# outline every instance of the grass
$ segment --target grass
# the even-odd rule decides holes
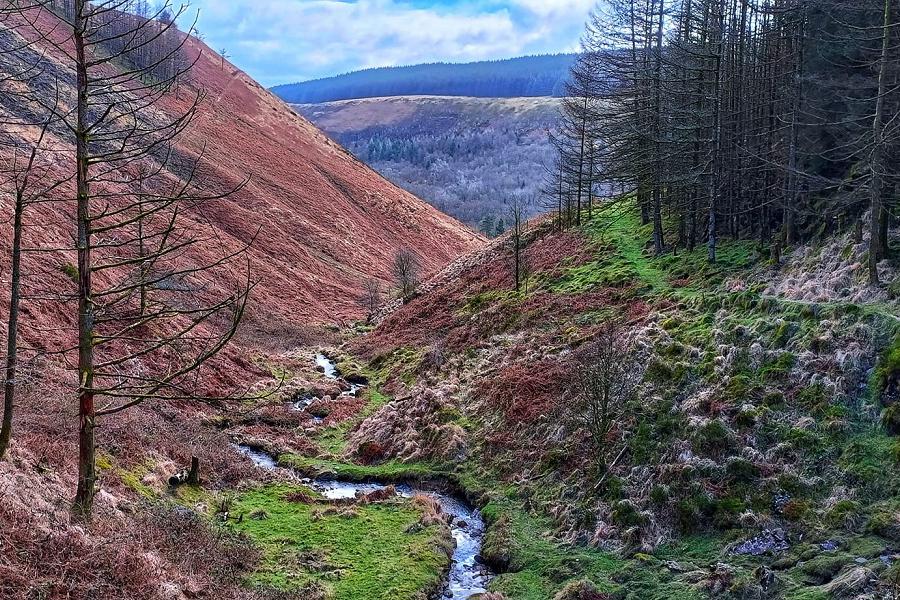
[[[638,211],[634,208],[622,210],[619,206],[601,210],[581,227],[582,232],[596,244],[598,255],[596,260],[566,269],[560,277],[547,285],[552,293],[576,295],[603,286],[618,287],[637,283],[645,294],[658,294],[676,291],[677,295],[688,296],[700,290],[707,290],[720,283],[730,274],[750,266],[757,260],[755,242],[722,240],[717,248],[717,263],[709,264],[706,246],[700,246],[689,252],[685,250],[654,258],[645,248],[645,241],[651,238],[650,226],[641,226]]]
[[[238,497],[232,507],[231,515],[245,515],[239,522],[230,521],[235,530],[248,536],[263,550],[263,562],[250,579],[251,584],[288,591],[298,591],[311,584],[325,588],[329,598],[336,600],[388,600],[423,596],[437,589],[449,564],[448,548],[437,526],[412,533],[406,531],[420,519],[420,512],[409,502],[391,502],[339,508],[325,502],[291,502],[286,496],[300,488],[284,485],[273,485],[248,491]]]
[[[552,597],[568,583],[582,579],[591,580],[600,590],[614,593],[614,597],[632,600],[698,600],[704,596],[688,584],[678,581],[665,567],[663,561],[672,559],[706,561],[712,560],[721,547],[719,542],[711,538],[689,538],[677,546],[660,548],[656,556],[646,556],[634,559],[624,559],[615,554],[581,546],[575,546],[556,542],[548,534],[552,527],[550,522],[544,518],[526,513],[506,500],[488,504],[482,512],[494,528],[501,522],[510,556],[511,572],[499,575],[491,584],[491,589],[518,600],[545,600]]]
[[[426,463],[406,463],[394,460],[375,465],[360,465],[340,460],[321,458],[312,458],[289,454],[279,456],[279,463],[308,476],[315,477],[329,476],[352,481],[380,481],[385,482],[430,480],[447,476],[450,472],[437,465]]]

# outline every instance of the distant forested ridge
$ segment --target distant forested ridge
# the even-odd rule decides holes
[[[547,166],[553,162],[554,153],[547,134],[559,121],[560,98],[480,98],[415,96],[352,100],[296,105],[295,109],[387,178],[438,208],[490,236],[502,233],[508,225],[510,206],[515,203],[524,206],[527,216],[537,212]]]
[[[276,86],[271,90],[288,103],[315,103],[349,99],[398,96],[426,95],[484,97],[561,97],[565,91],[565,83],[577,55],[571,54],[529,56],[503,60],[477,62],[461,64],[437,63],[400,67],[374,68],[307,82]]]

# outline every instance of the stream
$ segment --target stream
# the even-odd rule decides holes
[[[438,501],[444,513],[450,517],[449,524],[455,543],[450,571],[443,594],[444,598],[452,600],[465,600],[476,594],[484,593],[493,575],[478,559],[485,530],[485,525],[479,511],[460,499],[437,491],[404,483],[394,485],[398,497],[410,498],[416,495],[428,496]],[[304,483],[330,500],[350,499],[379,490],[385,489],[389,485],[372,482],[353,482],[334,479],[302,479]],[[238,449],[260,467],[267,470],[277,470],[289,473],[291,477],[297,478],[293,471],[279,467],[274,457],[267,453],[245,445],[237,445]],[[334,363],[322,354],[316,354],[316,364],[328,379],[339,379],[339,374]],[[354,384],[351,391],[354,395],[361,387]]]

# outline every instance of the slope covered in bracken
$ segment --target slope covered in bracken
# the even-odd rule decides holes
[[[6,461],[0,461],[0,589],[2,598],[252,598],[273,595],[244,586],[248,566],[260,563],[259,552],[202,516],[213,502],[197,496],[172,502],[166,479],[194,456],[200,457],[204,485],[226,489],[261,475],[233,448],[216,415],[222,403],[152,402],[101,420],[97,441],[97,465],[102,477],[92,524],[74,523],[69,510],[76,478],[78,416],[71,351],[75,339],[73,190],[70,179],[40,203],[26,207],[23,268],[24,299],[20,321],[21,364],[12,445]],[[172,149],[177,158],[163,179],[179,181],[181,158],[201,157],[195,182],[212,195],[239,186],[231,196],[188,208],[180,218],[203,240],[178,257],[179,266],[208,263],[253,243],[228,272],[190,282],[197,297],[219,297],[247,276],[256,283],[239,333],[227,349],[199,373],[203,392],[241,394],[251,382],[272,375],[269,359],[309,342],[322,343],[327,326],[340,325],[361,315],[357,300],[367,277],[389,284],[394,254],[408,247],[429,274],[483,242],[479,235],[393,185],[353,157],[235,67],[219,59],[201,41],[189,39],[185,52],[197,62],[189,80],[139,117],[147,123],[164,122],[185,111],[197,89],[205,96],[193,124]],[[28,87],[52,105],[58,81],[61,106],[71,106],[74,90],[72,64],[58,47],[68,48],[64,28],[53,13],[32,14],[38,32],[8,19],[0,25],[0,70],[7,76],[40,61],[41,71],[24,84],[0,76],[0,105],[6,121],[39,122],[41,107],[12,93]],[[66,181],[74,168],[72,139],[62,126],[54,125],[46,135],[40,168],[47,181]],[[9,278],[12,200],[6,187],[0,197],[0,281],[6,290]],[[0,162],[10,165],[12,145],[26,146],[37,138],[36,127],[23,124],[5,130],[0,145]],[[0,336],[5,342],[8,293],[0,298]],[[96,191],[129,194],[108,181]],[[309,597],[275,593],[274,598]]]
[[[177,140],[176,151],[192,157],[203,153],[199,177],[207,188],[224,191],[249,179],[246,185],[225,199],[203,207],[202,213],[190,217],[213,227],[217,243],[214,251],[234,251],[255,236],[249,255],[253,277],[261,282],[253,301],[258,317],[282,316],[309,323],[332,323],[360,315],[355,300],[367,276],[389,282],[392,258],[398,249],[406,246],[418,256],[424,270],[433,271],[460,254],[477,247],[481,238],[460,224],[393,185],[353,157],[241,71],[220,58],[200,41],[191,37],[184,49],[190,60],[197,59],[189,80],[145,115],[148,121],[170,119],[188,109],[197,88],[206,94],[192,127]],[[74,75],[65,57],[49,44],[39,42],[15,58],[4,54],[4,60],[12,71],[15,59],[26,65],[29,57],[44,55],[46,76],[31,85],[46,95],[43,100],[52,104],[50,77],[60,78],[62,99],[71,98]],[[72,208],[62,202],[38,213],[31,225],[36,244],[48,245],[68,234],[69,223],[65,217]],[[0,32],[0,50],[10,51],[21,37],[35,37],[25,27],[12,32],[7,28]],[[60,41],[66,39],[54,15],[47,11],[38,19],[38,27]],[[58,130],[53,145],[62,155],[55,166],[60,172],[68,166],[67,139]],[[28,116],[29,107],[17,105],[10,95],[4,107],[16,117]],[[0,248],[8,255],[10,232],[8,227],[0,231]]]

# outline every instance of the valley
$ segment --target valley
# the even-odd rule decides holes
[[[528,254],[534,265],[528,292],[514,292],[508,244],[501,242],[470,257],[432,289],[383,318],[374,329],[360,325],[329,346],[271,359],[296,374],[277,403],[266,403],[237,420],[225,412],[219,421],[233,440],[266,453],[254,455],[262,485],[237,494],[226,521],[274,554],[250,580],[313,597],[390,598],[410,584],[427,593],[448,569],[452,535],[437,518],[430,547],[436,556],[410,549],[418,537],[386,540],[376,563],[347,552],[360,532],[379,537],[382,525],[411,531],[425,499],[401,500],[415,489],[446,489],[479,510],[487,526],[474,562],[495,571],[482,598],[844,598],[889,588],[896,556],[895,442],[879,416],[895,377],[896,304],[890,298],[847,300],[826,294],[810,300],[811,280],[791,293],[779,283],[805,273],[800,253],[776,274],[750,243],[724,243],[717,267],[706,267],[701,250],[654,260],[640,249],[649,228],[636,227],[637,215],[603,212],[581,228],[559,233],[546,218],[529,231]],[[633,403],[618,405],[606,449],[607,476],[591,473],[596,448],[580,418],[578,361],[613,312],[624,316],[623,330],[633,340],[626,367],[638,372]],[[336,546],[309,533],[284,538],[281,514],[305,515],[307,510],[331,512],[346,525]],[[818,261],[835,260],[862,279],[857,247],[848,238],[818,250]],[[386,579],[347,589],[358,568],[374,578],[387,567],[399,577],[379,596]],[[322,559],[296,568],[286,552],[294,548]],[[341,393],[342,380],[367,382],[356,401]],[[317,494],[347,496],[360,490],[350,504],[322,505]],[[322,351],[334,360],[337,371],[314,369]],[[310,394],[316,397],[299,415],[291,399]],[[399,521],[368,513],[377,508],[409,515]],[[303,498],[295,509],[281,507],[288,494]],[[273,483],[268,474],[275,463],[286,470]],[[395,562],[411,551],[419,557],[414,565]],[[193,506],[218,506],[216,499]]]
[[[667,0],[656,3],[603,2],[588,18],[581,53],[368,69],[267,90],[205,42],[181,7],[127,1],[33,0],[0,4],[0,273],[4,382],[0,446],[0,599],[19,600],[887,600],[900,598],[900,294],[898,256],[900,57],[893,2]],[[536,2],[505,6],[487,22],[507,32],[506,17],[552,20],[560,11]],[[258,4],[286,39],[303,6]],[[276,43],[251,36],[243,19],[232,32],[237,47],[275,53]],[[318,3],[313,9],[393,11],[394,3]],[[462,43],[482,44],[491,36],[464,20]],[[353,45],[343,38],[308,62]],[[428,3],[411,3],[415,20],[430,15]]]

